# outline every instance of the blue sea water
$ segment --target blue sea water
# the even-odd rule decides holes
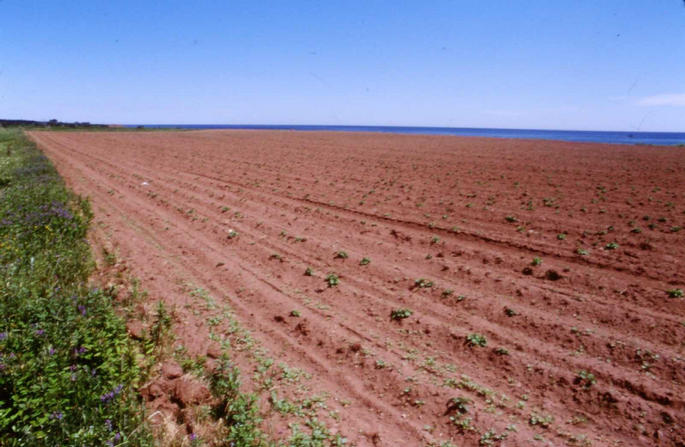
[[[367,132],[378,132],[404,134],[418,134],[468,136],[503,138],[557,140],[562,141],[625,144],[671,145],[685,144],[685,132],[645,132],[550,130],[522,129],[470,128],[435,127],[366,126],[318,125],[221,125],[183,124],[167,125],[143,125],[147,128],[213,129],[238,129],[271,130],[316,131]],[[136,125],[128,125],[125,127],[136,127]]]

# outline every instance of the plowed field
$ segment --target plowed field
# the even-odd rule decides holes
[[[286,371],[273,377],[273,389],[292,397],[301,392],[327,396],[318,413],[331,432],[343,434],[351,445],[420,446],[449,441],[456,445],[506,445],[685,446],[685,299],[677,297],[685,285],[685,221],[685,150],[673,148],[431,136],[273,131],[196,131],[188,132],[34,132],[30,134],[76,192],[90,196],[95,214],[96,240],[118,255],[154,298],[174,309],[176,338],[192,356],[211,356],[211,339],[230,331],[225,322],[214,320],[186,289],[189,282],[210,294],[217,303],[230,305],[237,321],[275,362],[306,373],[307,388],[298,389]],[[267,429],[274,436],[289,436],[287,415],[273,410],[274,398],[263,398]],[[254,387],[252,366],[236,354],[248,387]]]

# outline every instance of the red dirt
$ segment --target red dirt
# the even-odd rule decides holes
[[[209,326],[201,311],[193,313],[181,281],[190,279],[233,307],[236,317],[277,359],[312,373],[313,390],[329,392],[340,419],[327,421],[332,432],[342,431],[354,445],[424,445],[449,439],[458,445],[487,445],[488,429],[508,437],[491,445],[523,446],[534,445],[685,445],[685,299],[668,297],[667,290],[685,287],[684,242],[685,228],[685,150],[670,148],[432,136],[270,131],[196,131],[190,132],[31,132],[32,136],[76,192],[91,197],[97,223],[151,295],[161,296],[181,314],[175,330],[191,354],[207,353]],[[465,337],[473,332],[485,335],[487,347],[469,346]],[[414,315],[399,322],[389,319],[392,309],[410,308]],[[454,396],[472,399],[465,414],[449,404]],[[472,430],[461,431],[449,418],[471,418]],[[329,288],[323,280],[328,272],[338,273],[341,284]],[[432,280],[433,288],[414,287],[418,277]],[[596,384],[579,376],[580,370],[594,375]],[[542,266],[530,265],[534,257],[542,258]],[[303,314],[299,319],[289,315],[294,308]],[[496,353],[499,346],[508,349],[508,356]],[[349,258],[334,258],[341,249]],[[309,265],[315,275],[303,275]]]

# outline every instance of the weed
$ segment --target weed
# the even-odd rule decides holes
[[[557,239],[560,240],[565,240],[567,235],[565,233],[561,233],[557,235]]]
[[[313,276],[314,272],[312,268],[308,267],[305,270],[304,275],[307,276]]]
[[[227,233],[227,237],[230,239],[232,239],[236,238],[239,234],[239,233],[232,229],[229,229]]]
[[[542,265],[543,262],[541,258],[540,257],[536,257],[532,259],[531,265],[535,266],[539,266]]]
[[[608,243],[605,247],[605,249],[609,250],[613,250],[618,248],[619,246],[619,244],[615,242],[610,242],[612,243]]]
[[[20,131],[0,130],[0,142],[10,142],[13,150],[0,161],[0,312],[2,316],[0,340],[0,444],[9,446],[74,445],[105,445],[116,440],[129,445],[153,445],[143,418],[143,410],[136,398],[135,389],[142,379],[142,372],[136,360],[137,350],[128,337],[124,321],[117,315],[113,306],[114,297],[107,291],[88,285],[88,279],[93,267],[91,253],[85,238],[92,214],[88,201],[69,192],[51,164]]]
[[[514,216],[509,215],[505,217],[505,220],[510,223],[514,223],[518,221],[518,219]]]
[[[365,257],[360,261],[360,265],[362,265],[362,266],[370,264],[371,260],[369,258]]]
[[[578,248],[576,251],[577,254],[581,256],[587,256],[589,254],[588,251],[582,248]]]
[[[334,258],[339,259],[346,259],[349,257],[347,253],[344,251],[339,251],[335,254]]]
[[[497,347],[494,352],[498,355],[503,356],[509,355],[509,351],[505,348],[501,347]]]
[[[300,317],[301,315],[301,313],[297,310],[293,310],[290,312],[290,316],[295,317]]]
[[[261,422],[256,396],[240,393],[240,386],[239,371],[226,358],[222,358],[210,377],[210,388],[213,396],[219,400],[214,407],[215,416],[224,420],[228,431],[226,435],[226,445],[235,445],[257,447],[267,447],[268,443],[264,434],[260,431],[259,426]]]
[[[444,298],[446,298],[452,295],[453,295],[454,291],[451,289],[446,289],[442,291],[441,296]]]
[[[431,239],[431,245],[432,245],[436,244],[440,242],[440,238],[437,236],[433,236]]]

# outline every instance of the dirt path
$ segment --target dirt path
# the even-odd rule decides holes
[[[91,197],[102,242],[112,245],[150,292],[175,307],[181,324],[175,325],[179,339],[192,355],[206,355],[213,326],[187,293],[189,282],[210,292],[217,301],[231,305],[238,320],[276,359],[311,374],[310,393],[328,393],[326,424],[356,445],[425,445],[450,440],[458,445],[682,445],[685,431],[685,300],[669,297],[665,291],[685,288],[685,207],[685,153],[682,149],[430,136],[235,131],[143,133],[34,132],[30,134],[75,191]],[[406,308],[414,312],[408,319],[392,321],[391,311]],[[483,348],[466,341],[471,333],[485,336]],[[324,279],[331,272],[339,277],[339,285],[330,288]],[[285,423],[274,421],[272,429],[278,437]],[[417,287],[419,277],[434,283],[428,287]],[[465,405],[451,405],[452,398],[464,398]]]

